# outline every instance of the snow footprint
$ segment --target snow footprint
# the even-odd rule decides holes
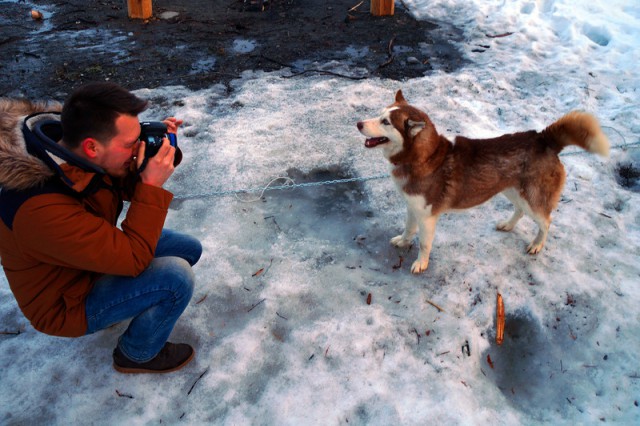
[[[594,26],[588,23],[584,23],[582,30],[583,34],[595,43],[603,47],[608,45],[612,38],[612,36],[610,32],[607,28],[603,27]]]

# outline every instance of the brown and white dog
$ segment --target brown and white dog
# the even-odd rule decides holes
[[[557,206],[565,181],[565,170],[557,155],[568,145],[576,145],[590,152],[608,156],[609,144],[595,117],[583,112],[570,112],[542,131],[531,131],[509,134],[490,139],[472,139],[457,136],[453,142],[438,134],[427,114],[408,104],[401,91],[397,91],[394,103],[384,109],[379,117],[357,122],[357,128],[366,137],[365,148],[379,147],[392,166],[392,178],[407,202],[407,215],[405,228],[402,234],[391,239],[391,244],[400,247],[410,245],[417,231],[419,238],[419,254],[411,269],[412,273],[420,273],[427,269],[437,221],[441,213],[466,209],[483,203],[501,192],[513,203],[515,210],[511,218],[497,225],[498,230],[511,231],[524,213],[530,216],[539,227],[538,234],[527,247],[527,253],[536,254],[544,247],[551,220],[551,212]]]

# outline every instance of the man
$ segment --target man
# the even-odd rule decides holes
[[[162,188],[182,156],[166,137],[158,151],[138,173],[148,147],[139,140],[141,127],[137,116],[148,106],[146,102],[114,83],[90,83],[75,90],[64,103],[61,114],[51,111],[51,105],[0,98],[0,257],[8,282],[21,310],[37,330],[50,335],[74,337],[90,334],[124,320],[131,319],[127,329],[120,337],[113,353],[113,368],[123,373],[163,373],[178,370],[191,361],[195,353],[191,345],[166,342],[173,327],[191,299],[194,283],[192,267],[200,258],[202,246],[195,238],[163,228],[172,194]],[[181,120],[170,118],[164,121],[169,133],[176,133]],[[117,223],[124,200],[131,201],[126,216],[118,228]]]

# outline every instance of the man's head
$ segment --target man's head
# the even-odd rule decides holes
[[[137,153],[140,128],[137,116],[147,108],[147,101],[141,99],[115,83],[99,82],[86,84],[73,91],[64,104],[61,117],[65,146],[104,169],[111,176],[120,177],[126,175],[133,157]]]

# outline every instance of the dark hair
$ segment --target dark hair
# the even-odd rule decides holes
[[[115,122],[118,116],[123,114],[132,116],[136,116],[146,109],[148,102],[136,96],[117,84],[109,82],[97,82],[86,84],[74,90],[66,100],[62,110],[61,120],[63,131],[63,138],[66,145],[72,149],[77,148],[82,140],[88,137],[94,138],[104,143],[110,140],[116,133]]]

